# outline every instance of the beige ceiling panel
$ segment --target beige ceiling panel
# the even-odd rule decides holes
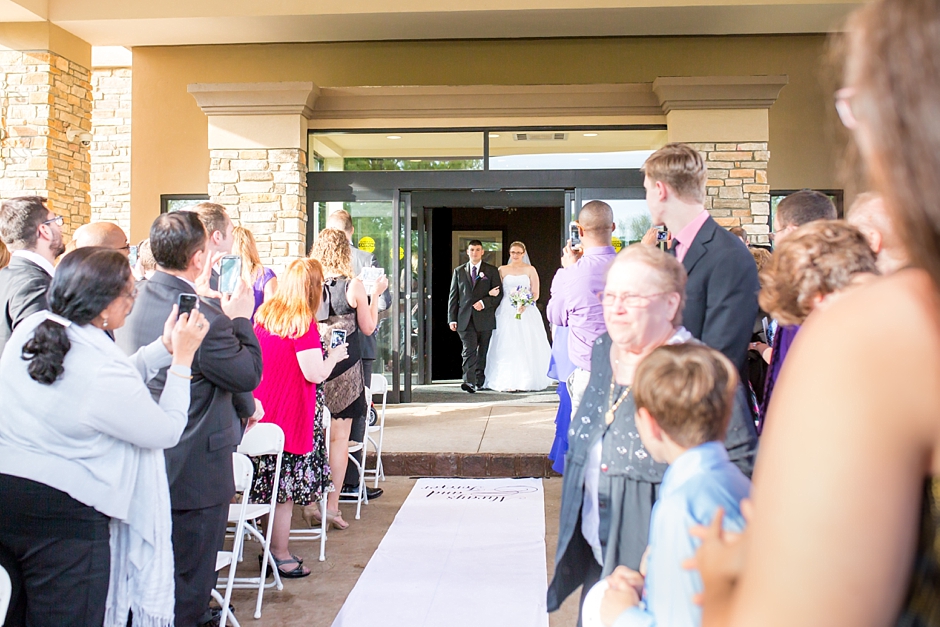
[[[604,8],[398,12],[343,14],[277,14],[267,11],[262,15],[240,15],[225,11],[206,16],[179,16],[153,8],[152,15],[141,16],[118,11],[103,15],[53,11],[53,21],[94,45],[123,45],[127,46],[240,43],[360,41],[447,39],[688,35],[782,34],[826,32],[837,27],[848,13],[861,4],[842,2],[812,3],[743,4],[737,0],[723,0],[721,4],[690,6],[651,6]],[[260,6],[275,5],[279,3],[256,3]]]

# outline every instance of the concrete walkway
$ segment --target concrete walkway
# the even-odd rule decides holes
[[[390,453],[480,453],[547,454],[551,448],[555,433],[555,416],[557,409],[557,396],[553,389],[536,393],[500,393],[485,391],[469,394],[460,390],[458,382],[416,387],[413,397],[420,402],[387,407],[384,451]]]

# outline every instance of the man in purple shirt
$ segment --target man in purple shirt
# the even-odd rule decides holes
[[[554,325],[568,327],[568,356],[576,368],[568,379],[567,385],[571,399],[573,417],[590,379],[591,355],[594,341],[606,331],[602,306],[597,296],[604,288],[607,270],[617,255],[610,241],[615,228],[612,209],[606,202],[592,201],[583,206],[578,216],[581,245],[572,248],[570,239],[561,260],[562,268],[557,271],[551,284],[551,298],[547,307],[547,319]]]

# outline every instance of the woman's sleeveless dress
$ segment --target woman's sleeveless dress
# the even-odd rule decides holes
[[[520,319],[515,319],[516,311],[510,299],[511,292],[520,286],[530,288],[528,275],[507,275],[502,282],[503,297],[496,311],[496,328],[493,332],[488,350],[485,372],[485,387],[498,391],[536,391],[545,389],[552,381],[547,375],[551,352],[541,314],[535,305],[527,306]]]
[[[324,393],[327,405],[333,418],[358,418],[366,415],[366,398],[361,359],[360,336],[355,309],[349,306],[346,295],[349,279],[341,277],[324,280],[324,297],[329,298],[329,317],[318,324],[320,333],[324,346],[329,346],[332,330],[341,329],[346,331],[346,342],[348,346],[348,357],[336,365],[331,375],[323,384]]]

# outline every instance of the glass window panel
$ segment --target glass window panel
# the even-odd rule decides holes
[[[320,164],[321,171],[368,170],[483,170],[483,133],[478,131],[458,132],[313,133],[308,136],[309,152]]]
[[[640,167],[649,155],[667,142],[666,130],[582,130],[558,129],[541,131],[495,130],[489,133],[490,155],[490,169],[495,170],[607,169],[635,169]]]
[[[598,198],[583,200],[582,206],[593,200],[602,200],[612,207],[614,215],[614,222],[616,226],[612,240],[614,247],[618,252],[624,247],[641,240],[643,236],[652,226],[651,216],[646,201],[639,199],[606,199]]]

